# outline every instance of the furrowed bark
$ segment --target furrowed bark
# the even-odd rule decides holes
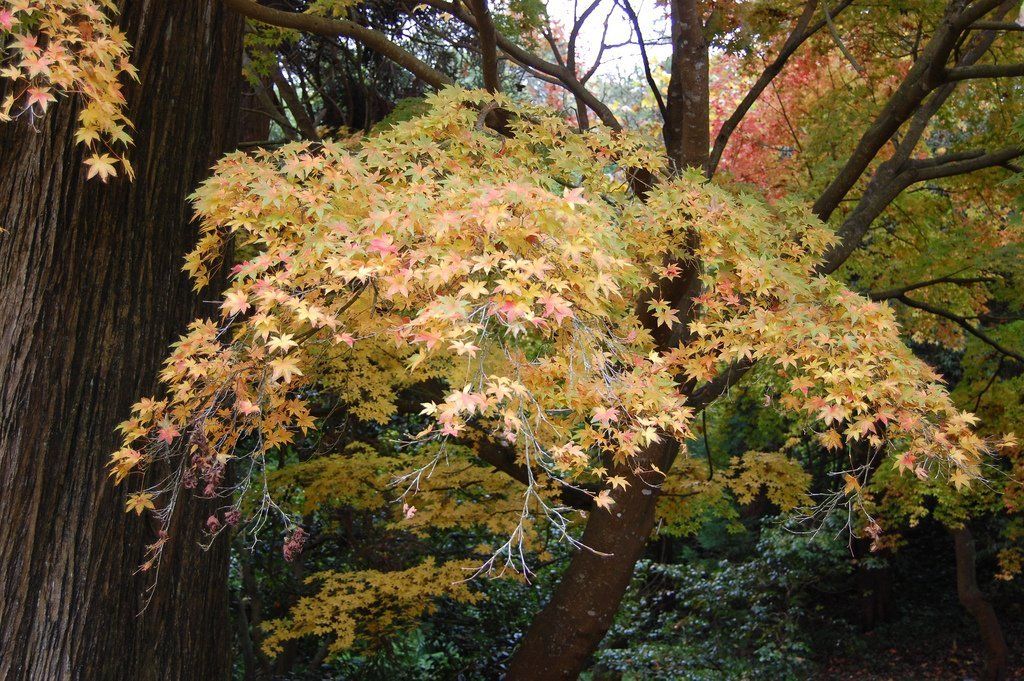
[[[127,91],[134,131],[136,180],[86,181],[82,150],[73,140],[78,107],[71,99],[56,103],[34,133],[22,120],[0,125],[0,222],[7,230],[0,239],[0,543],[0,678],[32,681],[62,679],[222,679],[228,677],[230,636],[227,615],[227,543],[205,553],[196,545],[205,510],[200,503],[183,503],[173,525],[177,532],[165,555],[156,588],[147,594],[153,576],[132,574],[144,559],[144,546],[155,539],[150,523],[124,513],[125,489],[115,489],[104,466],[118,444],[115,426],[128,415],[132,402],[154,389],[156,373],[170,343],[196,313],[196,299],[181,268],[184,253],[193,246],[197,234],[186,198],[232,140],[239,97],[242,22],[238,16],[206,0],[123,0],[120,22],[134,47],[133,59],[142,80]]]

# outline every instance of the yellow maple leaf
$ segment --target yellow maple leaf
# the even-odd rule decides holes
[[[148,493],[137,493],[129,497],[125,504],[126,512],[134,511],[137,515],[141,515],[146,509],[155,509],[152,495]]]
[[[622,476],[613,476],[608,478],[607,477],[607,482],[611,485],[612,489],[616,489],[620,488],[624,490],[628,487],[630,483]]]
[[[116,159],[108,154],[99,155],[95,154],[85,160],[85,164],[89,169],[87,173],[87,180],[97,176],[105,183],[111,177],[116,177],[117,173],[114,164]]]
[[[970,477],[962,470],[958,469],[950,476],[950,480],[954,485],[957,491],[961,491],[962,489],[970,487]]]
[[[294,376],[302,376],[303,374],[299,368],[295,359],[290,357],[281,357],[270,362],[270,367],[272,371],[271,381],[275,381],[282,380],[285,384],[290,383]]]
[[[600,492],[594,499],[595,504],[600,508],[610,510],[611,506],[615,504],[614,498],[612,499],[610,491],[606,489]]]

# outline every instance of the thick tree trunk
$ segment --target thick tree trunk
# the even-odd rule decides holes
[[[985,649],[985,668],[983,678],[987,681],[1001,681],[1008,676],[1008,650],[997,615],[993,606],[981,590],[977,582],[975,541],[972,532],[965,526],[951,531],[954,539],[958,596],[961,604],[975,618]]]
[[[507,681],[550,681],[576,679],[609,629],[641,555],[654,527],[657,490],[627,470],[616,473],[626,476],[630,483],[629,488],[614,495],[615,504],[610,511],[595,509],[590,515],[581,542],[592,550],[581,550],[576,553],[549,602],[537,616],[513,657],[506,677]],[[648,455],[662,470],[666,470],[676,454],[677,446],[674,442],[650,449]]]
[[[581,542],[592,550],[576,553],[548,604],[535,619],[511,661],[507,680],[539,680],[576,679],[609,629],[654,526],[658,490],[626,470],[616,472],[628,478],[631,487],[615,497],[616,503],[611,512],[595,510],[588,520]],[[678,171],[688,167],[703,168],[708,158],[710,144],[709,131],[708,48],[697,0],[672,0],[673,53],[663,134],[667,153]],[[693,308],[692,299],[701,290],[696,268],[686,267],[690,274],[665,283],[662,293],[674,303],[683,321],[672,334],[657,326],[641,303],[639,315],[649,327],[658,346],[664,349],[684,342]],[[673,442],[651,448],[643,457],[661,470],[669,470],[679,446]]]
[[[133,575],[154,535],[148,523],[123,512],[124,492],[114,489],[103,467],[118,441],[114,429],[138,397],[151,391],[168,345],[196,312],[196,300],[180,267],[196,236],[186,198],[222,151],[231,145],[237,110],[242,24],[218,3],[207,0],[123,0],[121,23],[134,47],[133,62],[140,70],[141,84],[129,88],[130,115],[134,123],[136,182],[85,180],[81,149],[72,141],[78,107],[70,100],[58,102],[34,133],[23,120],[0,125],[0,223],[7,231],[0,235],[0,577],[0,678],[13,680],[96,679],[218,679],[227,677],[230,639],[226,593],[226,542],[207,554],[196,546],[203,508],[189,502],[175,521],[176,533],[146,610],[148,575]]]
[[[615,473],[628,478],[630,487],[614,496],[616,503],[611,512],[595,509],[589,518],[581,542],[591,549],[576,552],[548,604],[535,618],[511,661],[507,681],[550,681],[577,678],[608,631],[654,527],[658,490],[650,473],[646,483],[626,468]],[[673,55],[663,134],[667,153],[677,171],[687,168],[704,169],[710,151],[709,112],[708,50],[698,0],[672,0]],[[642,302],[637,310],[640,318],[650,330],[657,346],[663,350],[685,342],[694,308],[693,299],[700,291],[699,269],[691,262],[682,264],[685,274],[672,281],[661,281],[660,294],[672,301],[682,322],[669,331],[658,325]],[[678,443],[669,442],[651,448],[640,457],[665,472],[670,468],[678,450]],[[635,184],[643,189],[646,180]]]
[[[709,56],[699,0],[671,0],[671,33],[673,46],[670,79],[666,97],[666,113],[663,130],[666,152],[677,170],[688,168],[704,169],[710,152],[709,99]]]

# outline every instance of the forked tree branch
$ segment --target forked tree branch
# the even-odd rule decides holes
[[[916,115],[930,93],[945,82],[946,66],[953,51],[958,48],[964,33],[972,23],[997,8],[1007,11],[1014,5],[1014,0],[981,0],[964,7],[962,0],[949,0],[945,13],[931,38],[897,89],[868,129],[864,133],[840,171],[814,204],[813,212],[826,222],[874,161],[882,149],[905,123]],[[995,36],[990,32],[981,39],[991,44]],[[981,54],[972,49],[972,60],[980,58]],[[935,99],[943,101],[947,95]]]
[[[620,131],[622,127],[610,108],[589,91],[576,75],[564,65],[550,62],[518,45],[500,32],[496,32],[495,36],[498,48],[511,60],[524,68],[534,71],[553,80],[577,97],[580,101],[593,110],[605,125],[615,131]],[[425,4],[445,12],[459,19],[475,32],[480,30],[472,14],[464,9],[461,3],[448,2],[444,0],[425,0]]]

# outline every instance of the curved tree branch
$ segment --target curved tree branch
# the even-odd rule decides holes
[[[638,17],[633,8],[629,0],[621,0],[621,5],[630,20],[635,33],[647,82],[654,96],[663,120],[667,117],[667,112],[665,103],[659,88],[653,76],[648,55],[639,23]]]
[[[867,294],[870,299],[876,301],[881,301],[898,298],[906,293],[916,290],[940,284],[951,284],[965,286],[980,283],[992,282],[998,280],[994,277],[987,276],[969,277],[964,277],[946,276],[890,289],[872,292]]]
[[[1024,363],[1024,355],[1004,346],[981,329],[973,325],[964,317],[922,301],[909,298],[904,294],[893,298],[910,307],[915,308],[946,319],[955,323],[967,332],[993,348],[1001,354],[1014,359],[1019,362]]]
[[[1010,64],[983,64],[959,67],[948,69],[945,73],[945,79],[949,82],[954,82],[973,79],[1019,77],[1024,75],[1024,63],[1014,63]]]
[[[307,14],[279,10],[261,5],[253,0],[222,0],[227,7],[248,18],[272,25],[327,37],[347,37],[355,40],[406,69],[431,86],[438,89],[455,83],[448,76],[428,65],[413,54],[395,43],[383,33],[343,19],[334,19]]]
[[[716,138],[707,164],[706,173],[709,177],[714,175],[720,162],[725,149],[732,135],[751,108],[768,86],[783,69],[788,60],[806,40],[819,31],[825,25],[825,21],[819,21],[813,25],[809,25],[818,4],[818,0],[807,0],[804,8],[794,27],[775,59],[765,69],[741,101],[737,108],[723,124]],[[837,16],[851,4],[853,0],[842,0],[832,12],[832,16]]]

